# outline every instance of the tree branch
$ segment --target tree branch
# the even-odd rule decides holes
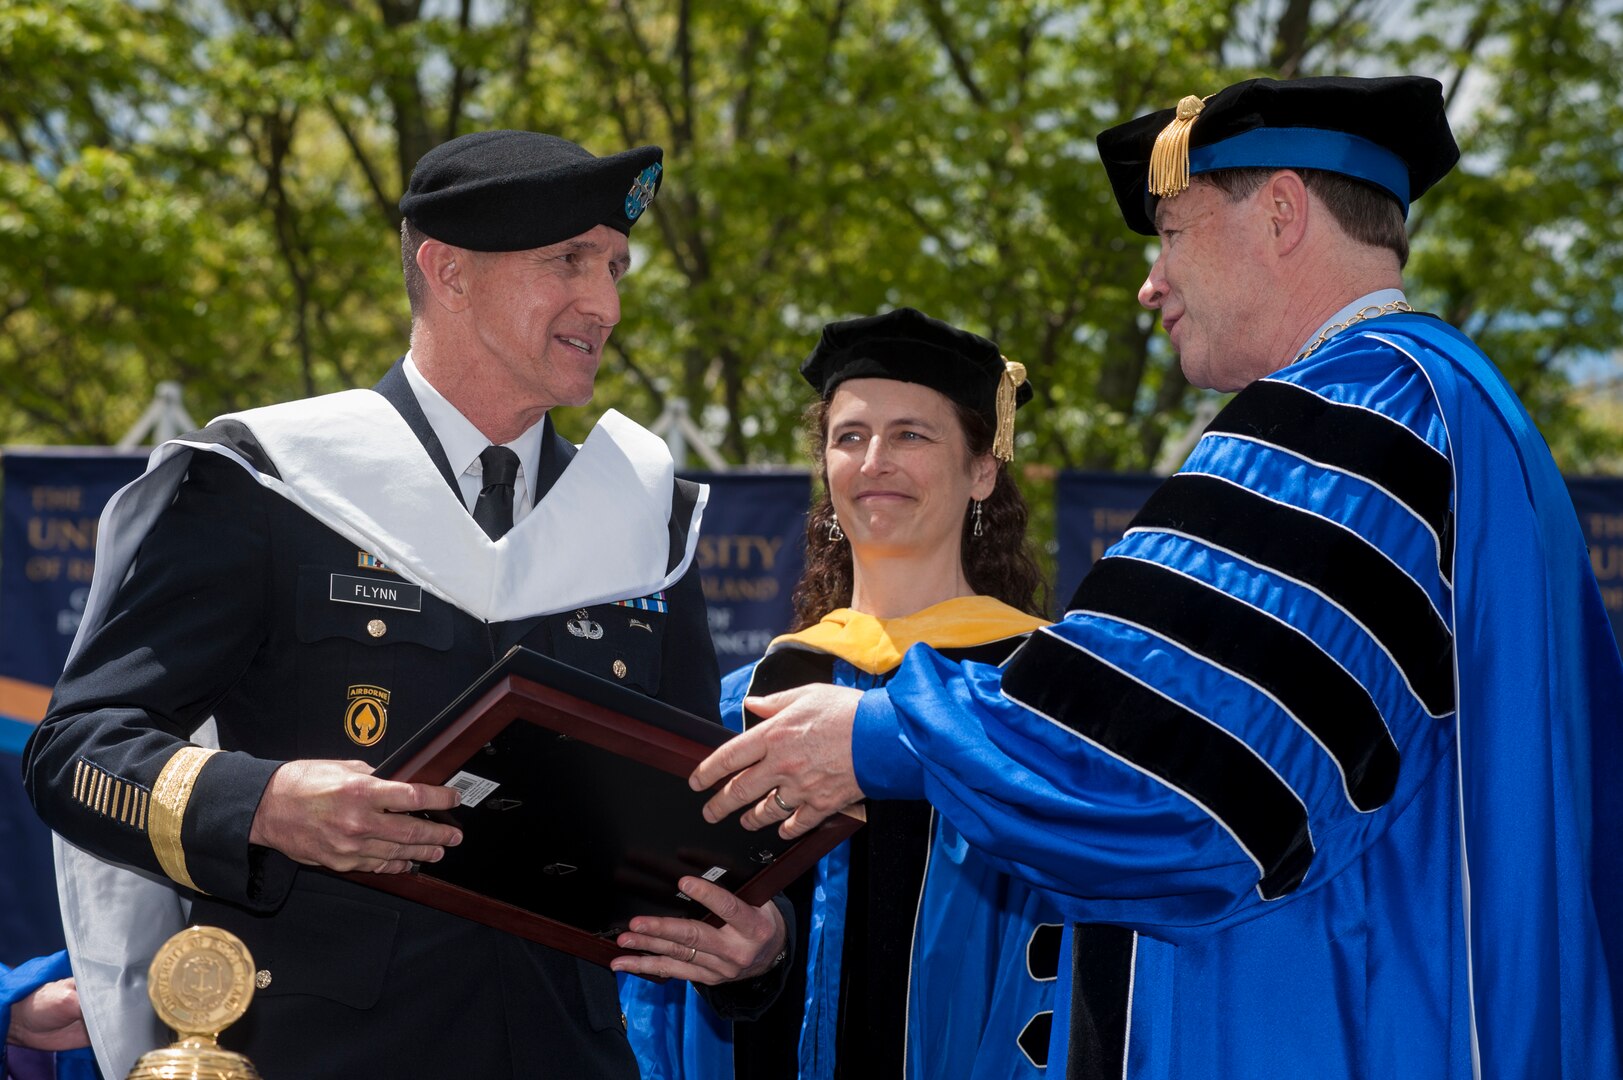
[[[465,94],[478,80],[469,78],[467,68],[460,64],[454,64],[452,74],[451,89],[443,131],[443,139],[448,140],[457,135]],[[465,36],[471,25],[471,10],[473,0],[461,0],[458,18],[458,26],[461,33]]]
[[[316,393],[313,367],[313,351],[309,329],[310,288],[308,277],[300,265],[303,254],[298,236],[297,222],[285,189],[283,163],[290,154],[297,112],[285,119],[279,114],[267,114],[267,186],[271,199],[275,237],[295,291],[294,316],[294,333],[305,395],[312,396]]]
[[[742,146],[748,143],[752,131],[751,114],[759,66],[755,61],[760,45],[764,25],[762,20],[755,20],[746,29],[742,55],[747,66],[742,73],[742,86],[734,97],[733,110],[733,141],[736,146]]]
[[[390,198],[384,190],[378,173],[347,119],[343,116],[337,104],[330,95],[324,95],[323,100],[328,112],[350,149],[355,161],[363,173],[378,210],[389,223],[393,230],[399,231],[401,218],[396,200]]]
[[[653,397],[657,412],[663,413],[666,403],[666,396],[652,379],[632,358],[629,352],[619,338],[611,338],[609,344],[624,367],[633,377],[635,381]]]
[[[423,93],[414,70],[410,74],[385,74],[383,89],[393,108],[396,139],[396,162],[399,182],[402,189],[415,164],[436,142],[429,128]],[[419,5],[413,0],[377,0],[384,27],[392,32],[418,20],[420,16]]]
[[[943,49],[958,80],[975,104],[983,108],[987,107],[988,100],[975,78],[969,61],[958,48],[949,19],[939,0],[924,0],[921,6],[930,25]]]
[[[1292,79],[1300,72],[1309,44],[1313,0],[1288,0],[1276,26],[1275,44],[1270,57],[1270,63],[1282,79]]]
[[[642,34],[633,11],[631,0],[618,0],[617,4],[627,33],[645,70],[652,68],[654,64],[653,52]],[[683,132],[683,123],[671,107],[670,100],[663,94],[656,94],[656,102],[674,133]],[[654,81],[656,86],[662,81],[656,77]],[[613,70],[615,65],[611,64],[606,70]]]
[[[690,147],[695,140],[695,114],[691,28],[691,0],[680,0],[675,38],[678,63],[682,110],[682,121],[676,145],[680,148]]]

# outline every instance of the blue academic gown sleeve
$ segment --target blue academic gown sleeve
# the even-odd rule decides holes
[[[50,1076],[58,1080],[99,1080],[100,1074],[96,1067],[93,1054],[89,1048],[47,1053],[14,1047],[5,1041],[4,1035],[10,1028],[12,1006],[46,984],[70,977],[72,973],[66,951],[60,951],[49,956],[36,958],[10,970],[0,963],[0,1080],[12,1080],[14,1066],[21,1070],[23,1057],[28,1057],[30,1069],[50,1071],[16,1072],[17,1077]]]
[[[1375,350],[1353,371],[1345,361],[1310,385],[1267,379],[1242,394],[1084,583],[1063,622],[1037,634],[1004,669],[950,664],[923,649],[910,656],[882,699],[871,693],[858,713],[859,783],[872,795],[920,789],[980,849],[1016,875],[1071,899],[1074,918],[1129,926],[1171,940],[1249,918],[1332,875],[1380,836],[1393,815],[1380,810],[1405,805],[1448,748],[1452,703],[1450,588],[1439,563],[1448,516],[1448,460],[1440,448],[1436,408],[1419,371]],[[1313,459],[1331,425],[1319,415],[1339,408],[1355,414],[1380,445],[1347,462]],[[1264,442],[1233,413],[1287,417],[1296,409],[1299,442]],[[1399,487],[1399,473],[1422,478]]]
[[[1432,319],[1404,315],[1371,322],[1240,393],[1082,584],[1064,621],[1034,637],[1003,669],[949,662],[916,648],[887,687],[864,695],[852,739],[858,781],[869,797],[924,796],[990,862],[1057,897],[1070,923],[1106,923],[1137,930],[1127,1077],[1251,1075],[1616,1076],[1620,896],[1614,787],[1594,780],[1617,769],[1622,671],[1570,506],[1546,447],[1493,366],[1460,335]],[[1064,1001],[1056,1005],[1054,1054],[1068,1051]]]

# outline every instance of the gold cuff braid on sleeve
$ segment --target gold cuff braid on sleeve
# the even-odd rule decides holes
[[[199,774],[209,757],[219,751],[195,746],[186,746],[177,751],[163,768],[153,786],[150,804],[148,834],[159,865],[167,876],[183,886],[200,892],[187,869],[181,838],[185,812]]]

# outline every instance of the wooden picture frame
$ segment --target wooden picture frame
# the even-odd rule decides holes
[[[745,831],[735,816],[712,825],[699,812],[711,793],[691,791],[686,778],[701,761],[735,733],[725,727],[517,646],[380,766],[376,775],[396,780],[460,787],[464,805],[432,817],[461,827],[464,839],[440,861],[404,874],[347,873],[341,876],[603,964],[627,952],[614,942],[630,917],[639,914],[721,920],[677,890],[677,879],[687,873],[715,881],[751,904],[763,904],[861,825],[857,817],[838,813],[798,840],[785,842],[773,829]]]

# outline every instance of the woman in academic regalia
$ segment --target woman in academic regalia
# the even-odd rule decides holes
[[[1009,474],[1015,409],[1032,396],[1021,366],[1005,359],[993,342],[906,308],[828,325],[801,371],[820,395],[807,424],[824,491],[807,519],[807,568],[795,591],[796,628],[773,642],[764,658],[724,678],[722,716],[740,729],[752,722],[742,699],[816,681],[865,688],[884,684],[910,646],[926,644],[949,658],[1000,663],[1040,625],[1041,575],[1025,543],[1026,507]],[[787,986],[767,1015],[746,1024],[723,1022],[683,985],[624,980],[622,993],[630,1035],[646,1078],[770,1080],[874,1077],[955,1078],[1044,1076],[1061,919],[1044,895],[986,866],[926,801],[888,800],[865,803],[867,825],[786,892],[796,907],[798,946]]]

